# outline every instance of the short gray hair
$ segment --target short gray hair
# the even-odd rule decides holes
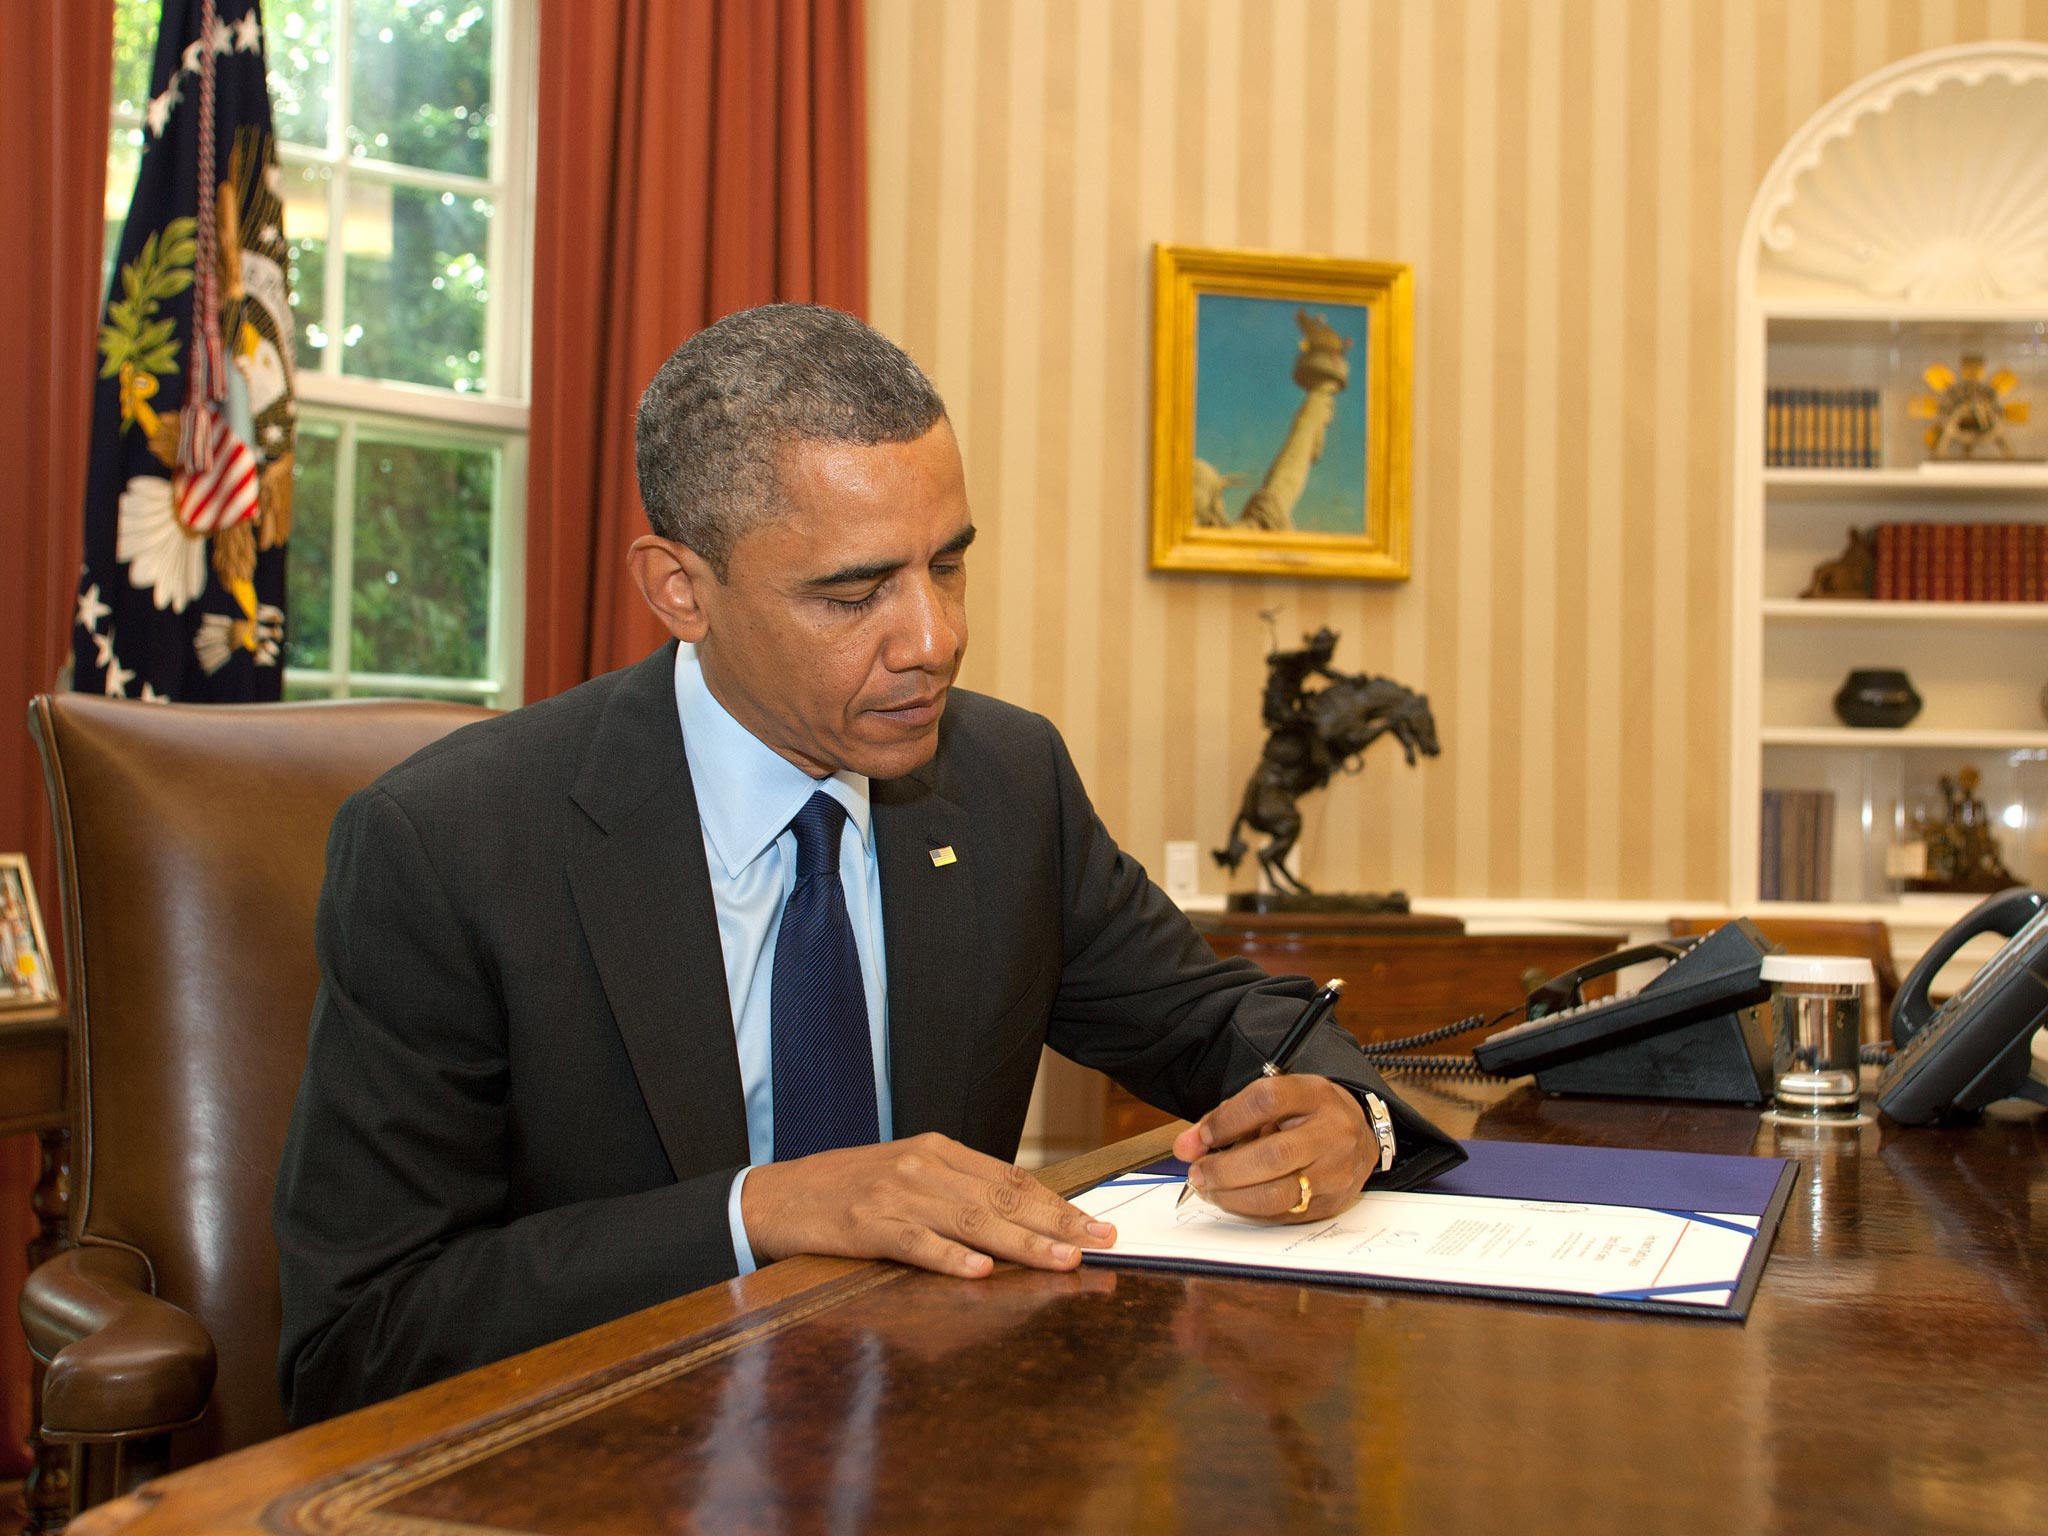
[[[814,304],[774,304],[731,314],[688,339],[659,369],[640,400],[636,423],[636,463],[642,502],[655,533],[696,550],[723,580],[738,537],[775,513],[777,460],[789,442],[804,441],[864,444],[916,442],[946,414],[943,402],[925,375],[902,349],[851,315]]]

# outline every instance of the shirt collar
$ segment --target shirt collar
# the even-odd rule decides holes
[[[675,695],[689,769],[695,790],[699,818],[708,842],[729,876],[735,878],[776,840],[814,792],[823,789],[843,805],[871,857],[873,848],[869,777],[843,769],[821,782],[778,754],[730,715],[706,685],[694,645],[680,644],[675,665]]]

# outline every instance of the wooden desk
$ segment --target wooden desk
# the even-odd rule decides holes
[[[1409,1081],[1401,1089],[1458,1134],[1795,1156],[1802,1175],[1747,1325],[1102,1268],[1057,1277],[1009,1269],[980,1284],[843,1261],[793,1260],[452,1381],[162,1480],[77,1522],[77,1536],[261,1530],[415,1536],[643,1531],[1243,1532],[1345,1528],[1397,1533],[1695,1530],[2027,1533],[2048,1522],[2048,1124],[2038,1113],[1961,1130],[1780,1131],[1746,1109],[1544,1100],[1528,1084],[1433,1087]],[[1160,1132],[1047,1171],[1066,1190],[1151,1154],[1168,1134]]]

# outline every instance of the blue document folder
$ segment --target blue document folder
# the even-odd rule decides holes
[[[1089,1251],[1090,1262],[1249,1275],[1455,1295],[1740,1320],[1746,1317],[1763,1272],[1771,1242],[1795,1183],[1795,1165],[1788,1159],[1495,1141],[1466,1141],[1467,1162],[1408,1194],[1519,1202],[1548,1216],[1575,1207],[1675,1218],[1717,1238],[1730,1271],[1690,1275],[1680,1284],[1645,1283],[1590,1291],[1490,1282],[1481,1268],[1464,1280],[1419,1276],[1376,1262],[1368,1243],[1323,1267],[1303,1268],[1304,1259],[1290,1255],[1287,1268],[1247,1259],[1170,1252]],[[1130,1191],[1134,1197],[1152,1185],[1156,1199],[1185,1180],[1186,1164],[1168,1158],[1097,1187]]]

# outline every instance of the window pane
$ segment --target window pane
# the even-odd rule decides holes
[[[379,183],[358,173],[349,178],[345,262],[343,369],[346,373],[467,390],[481,390],[485,376],[485,326],[489,297],[485,256],[492,205],[485,199]]]
[[[354,670],[471,678],[487,676],[492,505],[499,455],[494,448],[379,442],[362,437],[357,447],[351,662]]]
[[[105,191],[101,295],[106,296],[139,169],[142,134],[140,129],[116,128],[112,132]]]
[[[325,668],[331,664],[334,510],[338,433],[331,425],[300,422],[295,447],[293,522],[287,562],[288,597],[286,667]]]
[[[275,134],[279,140],[326,151],[335,94],[332,66],[334,12],[339,0],[264,0],[266,54]]]
[[[494,122],[491,99],[492,33],[496,0],[355,0],[351,64],[351,118],[346,135],[352,154],[433,170],[485,176],[489,167],[489,137]]]
[[[114,110],[124,115],[139,117],[147,106],[151,72],[161,13],[160,0],[117,0],[114,9],[114,52],[112,96]]]
[[[329,341],[324,320],[324,291],[329,213],[328,193],[333,172],[323,165],[294,166],[282,166],[283,228],[289,248],[290,298],[297,330],[297,360],[302,367],[317,369]]]

